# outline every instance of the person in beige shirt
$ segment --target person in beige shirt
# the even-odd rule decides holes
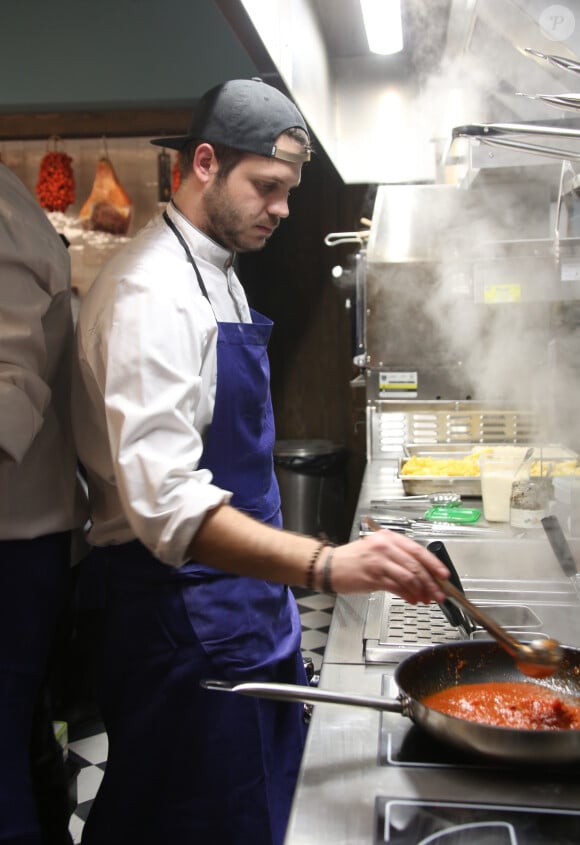
[[[70,265],[66,247],[31,193],[9,168],[0,163],[0,842],[21,845],[64,845],[70,843],[68,786],[60,748],[54,738],[46,681],[59,618],[67,600],[71,563],[71,532],[84,524],[83,492],[78,482],[70,416],[70,375],[73,332],[70,298]]]

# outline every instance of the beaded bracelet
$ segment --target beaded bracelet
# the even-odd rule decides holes
[[[329,552],[324,563],[322,579],[322,591],[325,593],[335,593],[332,586],[331,573],[331,567],[334,551],[332,546]]]
[[[328,544],[322,541],[316,548],[309,562],[306,575],[305,586],[307,589],[314,590],[314,574],[315,566],[323,550]]]

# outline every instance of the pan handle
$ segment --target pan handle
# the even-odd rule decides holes
[[[439,605],[448,620],[454,627],[463,628],[467,636],[476,630],[476,626],[467,614],[449,599]],[[459,575],[449,554],[443,542],[438,540],[430,542],[427,546],[427,549],[441,560],[449,570],[450,574],[449,581],[463,594],[464,590]]]
[[[249,682],[234,684],[224,681],[207,679],[199,682],[204,689],[230,692],[262,698],[284,701],[292,701],[308,703],[326,703],[355,706],[370,708],[374,710],[400,713],[404,713],[404,705],[402,701],[379,696],[371,696],[338,692],[314,687],[279,683],[257,682]]]

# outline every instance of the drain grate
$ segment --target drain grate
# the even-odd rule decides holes
[[[396,597],[392,597],[385,608],[382,621],[379,645],[390,646],[410,646],[421,647],[441,643],[457,641],[463,638],[461,632],[449,623],[438,605],[434,604],[413,606]]]

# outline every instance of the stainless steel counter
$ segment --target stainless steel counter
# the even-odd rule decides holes
[[[380,758],[380,740],[386,718],[411,722],[399,714],[384,715],[370,709],[318,703],[314,710],[285,845],[309,845],[324,842],[348,845],[369,845],[376,841],[375,799],[379,796],[442,801],[461,796],[462,801],[500,801],[506,794],[514,805],[580,809],[580,795],[577,778],[524,777],[511,771],[424,767],[420,765],[386,765]],[[445,543],[464,583],[468,595],[477,600],[502,600],[502,585],[520,597],[524,586],[526,603],[532,606],[550,633],[569,645],[580,647],[580,603],[542,534],[533,539],[497,537],[483,540],[445,539]],[[364,639],[373,605],[381,602],[382,594],[337,597],[319,684],[325,688],[393,697],[392,677],[396,664],[370,664],[365,660]],[[398,493],[392,463],[379,461],[368,466],[361,490],[352,536],[358,536],[359,517],[369,508],[370,500]]]

